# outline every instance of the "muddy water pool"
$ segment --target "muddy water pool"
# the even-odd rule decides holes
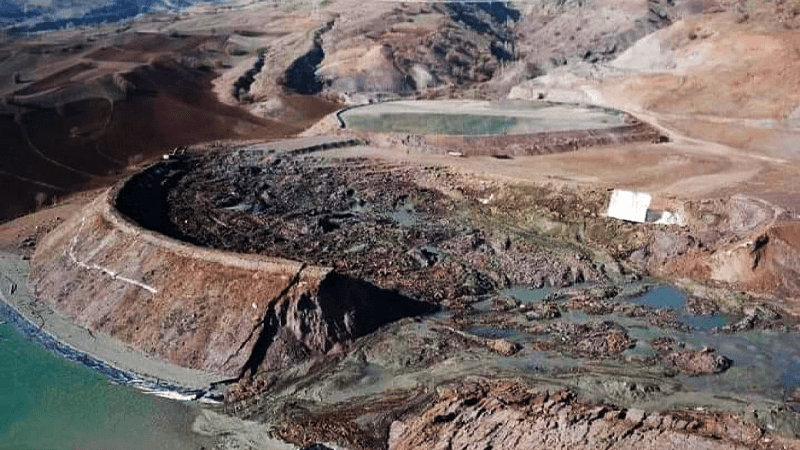
[[[657,309],[668,308],[675,311],[677,321],[689,326],[688,331],[658,327],[648,324],[646,318],[630,317],[619,314],[591,316],[579,311],[562,311],[562,317],[540,322],[544,324],[563,322],[582,324],[611,321],[623,326],[637,343],[635,347],[623,353],[623,359],[639,359],[657,354],[648,342],[659,337],[668,337],[685,344],[685,349],[702,349],[707,347],[733,360],[733,366],[724,373],[704,376],[679,375],[674,378],[688,391],[700,391],[715,395],[725,396],[732,394],[740,397],[757,396],[781,402],[787,393],[800,386],[800,337],[797,333],[766,330],[756,330],[734,333],[721,333],[717,328],[737,321],[740,318],[722,315],[698,316],[687,311],[687,295],[670,286],[656,286],[642,295],[623,300]],[[467,331],[482,337],[508,339],[524,345],[543,338],[541,335],[531,335],[512,329],[484,326],[475,326]],[[552,289],[536,289],[515,288],[502,291],[503,296],[512,297],[524,304],[543,300],[556,291]],[[551,359],[534,351],[529,355],[524,351],[520,354],[538,361],[541,368],[546,369],[554,367]],[[586,361],[558,355],[559,368],[578,365]],[[490,303],[486,301],[473,305],[477,311],[488,311]]]
[[[442,100],[438,101],[402,101],[381,103],[350,109],[340,114],[347,127],[359,131],[368,131],[384,133],[403,133],[470,136],[485,135],[526,134],[540,132],[606,128],[622,125],[625,119],[621,113],[606,109],[576,105],[541,102],[489,102]]]

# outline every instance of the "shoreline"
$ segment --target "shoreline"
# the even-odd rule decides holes
[[[0,251],[0,317],[36,343],[60,357],[82,365],[104,376],[114,383],[136,388],[145,393],[175,400],[209,403],[221,403],[221,393],[213,387],[222,380],[222,376],[169,364],[149,357],[110,336],[95,334],[72,323],[68,317],[37,300],[28,289],[27,278],[29,263],[18,254]]]

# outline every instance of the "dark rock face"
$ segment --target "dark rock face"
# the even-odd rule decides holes
[[[261,52],[255,61],[253,67],[249,69],[234,82],[232,92],[232,96],[237,100],[241,100],[244,95],[249,93],[251,85],[254,83],[256,76],[260,73],[264,66],[265,62],[265,54]]]
[[[317,69],[319,65],[324,59],[325,55],[322,45],[322,35],[333,27],[333,22],[329,22],[315,33],[311,49],[305,54],[293,62],[285,71],[281,82],[284,86],[300,94],[311,95],[320,93],[323,88],[323,83],[317,74]]]
[[[434,305],[409,299],[396,292],[377,288],[369,283],[331,271],[315,288],[305,289],[296,282],[270,305],[264,318],[258,326],[259,332],[250,357],[240,372],[240,378],[248,374],[254,374],[258,369],[271,370],[285,368],[307,359],[311,356],[323,354],[335,348],[342,348],[357,338],[369,334],[384,325],[402,318],[431,313],[439,309]]]
[[[326,348],[338,341],[345,341],[371,333],[384,324],[409,316],[415,316],[435,312],[438,308],[430,304],[412,300],[393,291],[380,289],[364,281],[333,272],[320,283],[316,301],[322,322],[326,324],[328,340],[325,344]],[[307,297],[302,300],[309,306],[311,299]],[[300,314],[301,304],[298,302],[298,318]]]
[[[134,176],[120,189],[115,206],[124,214],[135,222],[148,229],[160,232],[172,237],[194,243],[192,239],[181,232],[170,220],[167,200],[170,190],[176,186],[179,181],[185,174],[189,167],[185,161],[174,161],[151,167]]]

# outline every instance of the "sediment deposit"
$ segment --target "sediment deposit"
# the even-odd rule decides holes
[[[373,151],[358,141],[318,138],[224,149],[193,149],[154,165],[114,189],[39,241],[34,258],[37,295],[91,330],[109,334],[164,360],[228,377],[227,411],[240,417],[273,424],[276,437],[304,446],[323,441],[356,448],[383,448],[400,438],[394,420],[415,420],[436,387],[493,369],[500,379],[519,378],[522,383],[564,387],[587,401],[658,411],[694,406],[744,414],[739,402],[752,404],[758,417],[741,423],[761,433],[766,425],[794,437],[794,413],[783,404],[783,391],[795,385],[779,374],[792,368],[781,360],[759,368],[764,374],[758,388],[747,394],[739,390],[760,354],[792,352],[791,336],[796,323],[786,303],[779,307],[775,298],[720,296],[720,286],[701,277],[692,303],[699,312],[724,313],[753,327],[695,328],[702,319],[685,312],[688,299],[669,307],[630,302],[657,287],[643,275],[677,276],[661,263],[698,249],[712,249],[771,226],[768,214],[742,222],[718,204],[713,211],[732,228],[709,227],[692,203],[683,208],[688,227],[623,224],[601,215],[609,193],[588,188],[569,189],[513,183],[458,171],[458,157],[450,164],[429,165],[352,154]],[[656,427],[647,437],[653,446],[682,439],[705,443],[709,433]],[[779,330],[773,341],[759,342],[743,332],[758,326]],[[757,203],[737,202],[735,211],[759,211]],[[547,437],[570,443],[574,422],[564,433]],[[751,444],[717,439],[709,448]],[[360,426],[372,413],[382,415],[375,427]],[[541,300],[526,300],[524,292],[549,291]],[[704,377],[721,377],[712,384],[691,380]],[[616,418],[596,425],[616,429]],[[415,408],[400,407],[413,397]]]
[[[127,172],[136,172],[73,215],[52,216],[37,229],[18,221],[3,228],[31,259],[36,300],[62,312],[78,325],[166,362],[211,372],[220,378],[228,419],[208,419],[220,428],[220,448],[257,447],[267,439],[235,440],[251,431],[305,448],[396,449],[429,447],[512,448],[542,444],[559,448],[799,448],[798,373],[800,299],[796,140],[798,115],[794,17],[785,3],[575,1],[534,4],[391,4],[337,0],[312,5],[252,3],[210,7],[172,18],[149,18],[87,37],[78,32],[42,36],[3,51],[0,126],[16,151],[0,174],[10,187],[9,216],[51,202],[53,194],[114,183]],[[580,103],[587,112],[613,111],[610,122],[576,131],[570,127],[511,136],[435,136],[426,130],[358,135],[341,129],[332,112],[340,106],[394,99],[462,99],[458,119],[480,111],[474,100],[500,100],[508,95],[534,109],[553,102]],[[653,197],[650,214],[678,217],[672,224],[623,222],[604,216],[613,189],[647,192]],[[303,140],[194,143],[209,140],[279,137],[298,132],[328,114]],[[160,162],[151,159],[173,148]]]

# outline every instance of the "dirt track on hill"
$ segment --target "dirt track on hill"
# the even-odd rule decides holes
[[[232,139],[272,139],[292,136],[337,107],[324,100],[285,98],[286,105],[293,105],[293,112],[275,121],[252,115],[243,108],[221,102],[213,92],[212,82],[216,77],[212,60],[224,60],[226,36],[122,33],[88,41],[81,36],[42,36],[40,44],[3,42],[15,51],[3,64],[3,70],[12,70],[18,64],[24,64],[20,83],[10,83],[13,74],[7,73],[0,87],[5,99],[0,107],[0,131],[5,139],[7,157],[0,166],[0,175],[8,188],[0,199],[0,222],[52,203],[74,192],[108,185],[119,179],[132,168],[179,147],[201,142]]]

